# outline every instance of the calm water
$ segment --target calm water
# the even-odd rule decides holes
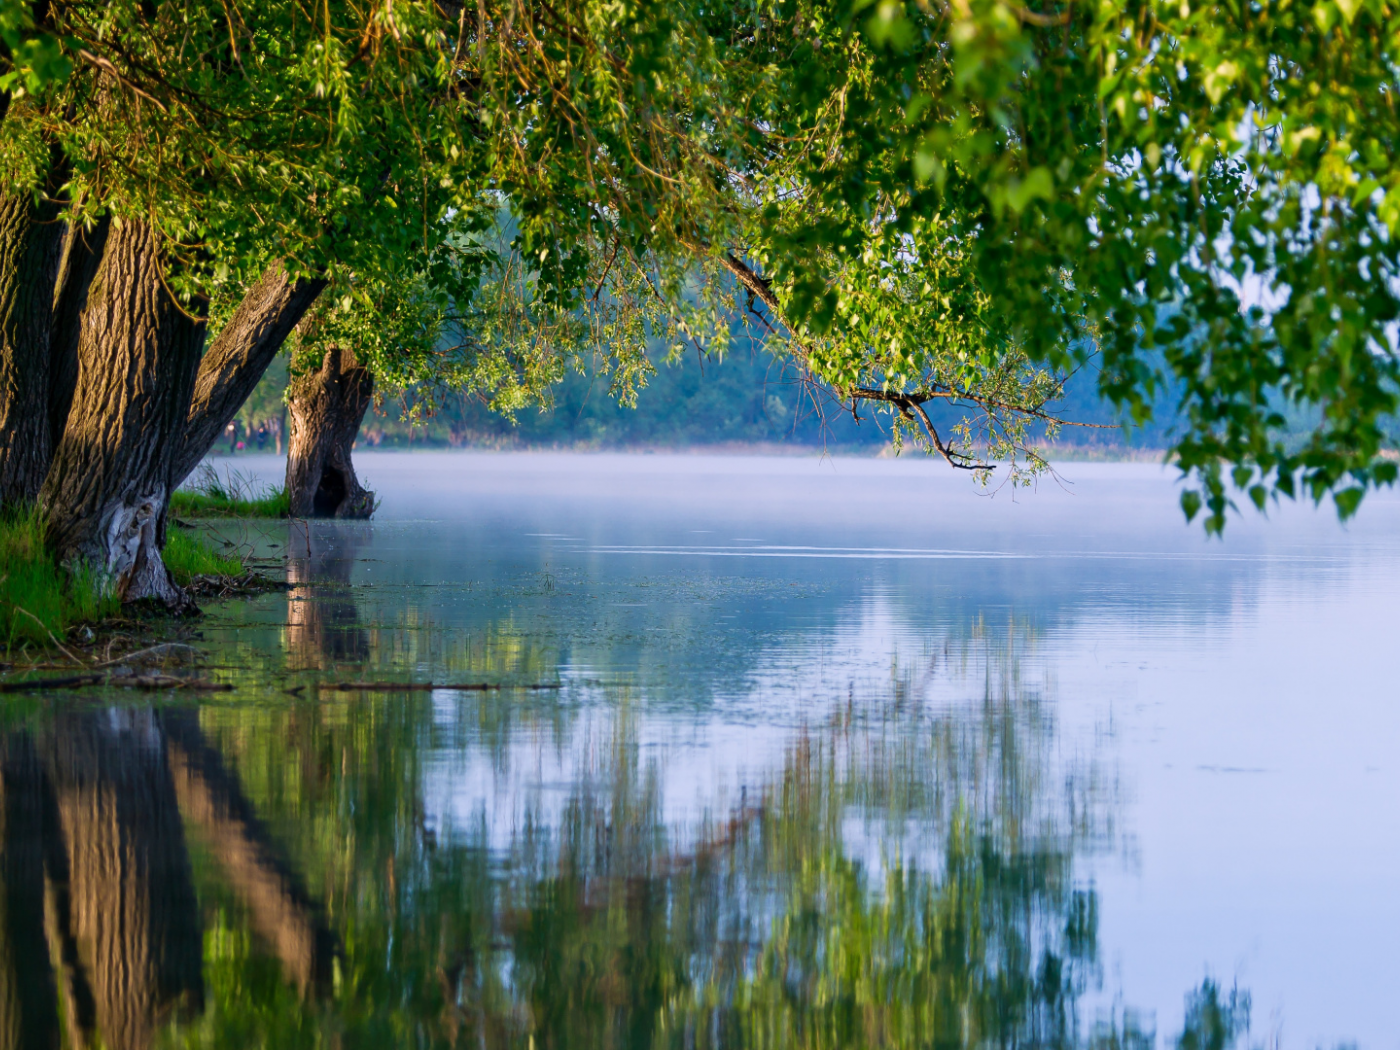
[[[384,501],[373,524],[221,525],[225,538],[287,563],[293,590],[211,608],[202,627],[211,677],[237,686],[204,702],[97,695],[13,698],[5,709],[0,1044],[43,1047],[79,1037],[108,1046],[753,1047],[1175,1045],[1183,1030],[1251,1026],[1235,1045],[1400,1047],[1400,707],[1394,674],[1400,606],[1400,499],[1377,497],[1346,530],[1327,513],[1289,507],[1234,522],[1224,543],[1181,523],[1172,473],[1148,466],[1070,465],[1035,493],[985,495],[929,462],[644,456],[361,454],[360,473]],[[335,689],[338,684],[411,682],[436,689]],[[276,478],[270,458],[235,463]]]

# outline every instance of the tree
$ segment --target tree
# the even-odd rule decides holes
[[[7,4],[3,88],[8,88],[0,153],[0,188],[13,199],[0,247],[0,474],[9,500],[40,491],[58,556],[92,563],[125,598],[155,597],[176,605],[180,599],[159,558],[166,497],[221,433],[297,321],[335,274],[374,269],[383,260],[430,259],[444,230],[470,225],[477,186],[456,181],[474,170],[446,62],[453,44],[443,14],[429,2],[367,12],[353,5],[308,8],[289,0],[243,12],[174,9],[170,5],[49,3],[25,11]],[[72,74],[43,77],[17,61],[32,41],[55,42]],[[13,422],[36,418],[27,406],[49,402],[53,460]],[[200,356],[209,300],[230,306],[207,353]],[[62,266],[36,268],[28,260],[55,256],[50,243],[68,229]],[[7,374],[33,380],[24,388],[3,382]],[[30,363],[51,361],[47,379]],[[56,302],[54,322],[41,315]]]
[[[471,60],[505,118],[492,124],[504,188],[551,203],[525,219],[526,240],[566,224],[630,251],[670,253],[729,278],[767,312],[762,320],[841,399],[878,401],[916,418],[929,400],[968,405],[981,414],[988,453],[1015,453],[1025,420],[1045,417],[1068,370],[1093,364],[1103,393],[1140,422],[1168,378],[1182,384],[1175,461],[1198,482],[1182,495],[1188,517],[1207,506],[1207,529],[1220,530],[1230,504],[1227,479],[1262,508],[1271,496],[1332,494],[1342,516],[1352,513],[1368,487],[1395,481],[1397,465],[1384,454],[1383,420],[1396,409],[1396,202],[1393,9],[1383,2],[1127,3],[1025,7],[993,0],[938,5],[787,0],[717,9],[677,1],[622,8],[580,2],[498,8]],[[975,418],[951,445],[918,417],[925,442],[954,461],[973,467]],[[1283,406],[1319,409],[1320,421],[1300,448],[1283,441]]]

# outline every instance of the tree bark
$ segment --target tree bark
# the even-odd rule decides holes
[[[351,449],[370,401],[374,385],[369,371],[358,364],[352,352],[332,345],[326,352],[321,368],[296,377],[289,388],[290,438],[286,474],[286,488],[293,517],[364,519],[370,517],[374,509],[374,494],[360,487],[351,459]]]
[[[90,231],[78,226],[69,226],[65,232],[54,289],[52,328],[50,338],[48,418],[53,451],[59,447],[65,429],[78,378],[78,350],[82,313],[86,306],[88,292],[96,275],[111,225],[111,218],[104,215]]]
[[[0,193],[0,505],[32,501],[38,494],[48,469],[53,446],[48,422],[50,335],[54,284],[64,229],[58,220],[59,205],[46,199],[38,204],[30,193]]]
[[[234,314],[204,356],[199,369],[188,420],[172,476],[175,488],[195,469],[252,392],[290,333],[326,286],[325,279],[290,280],[281,263],[276,261],[244,297]]]
[[[160,542],[177,446],[184,432],[205,326],[185,313],[164,289],[155,234],[141,221],[114,223],[82,310],[78,345],[79,375],[68,420],[40,498],[48,516],[48,539],[62,562],[83,562],[99,572],[125,601],[154,597],[173,609],[187,607],[188,599],[172,580],[160,557]]]

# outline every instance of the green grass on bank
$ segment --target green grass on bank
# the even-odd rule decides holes
[[[44,524],[40,511],[34,507],[0,513],[0,633],[0,642],[7,650],[29,642],[49,647],[73,625],[98,622],[121,613],[121,603],[115,596],[103,594],[94,575],[84,569],[73,573],[58,565],[44,543]],[[241,559],[219,555],[209,541],[193,531],[173,526],[168,529],[164,560],[176,582],[185,587],[195,576],[237,576],[245,572]]]
[[[43,519],[37,508],[28,508],[0,515],[0,625],[7,648],[29,641],[48,646],[72,624],[96,621],[118,613],[121,603],[114,597],[102,595],[95,579],[88,572],[70,573],[59,566],[45,547]]]
[[[245,570],[241,559],[220,555],[205,538],[192,531],[172,525],[167,531],[167,543],[162,555],[167,568],[180,586],[187,586],[193,577],[210,575],[231,576],[241,575]]]
[[[222,479],[211,465],[204,464],[188,487],[172,493],[169,510],[173,516],[186,518],[236,517],[241,518],[286,518],[290,516],[290,502],[284,488],[264,485],[243,473],[226,470]]]

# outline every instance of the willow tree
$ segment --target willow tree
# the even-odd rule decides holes
[[[98,567],[124,597],[182,601],[159,558],[167,494],[208,450],[308,307],[336,275],[416,259],[429,266],[446,228],[469,224],[477,185],[450,63],[454,44],[443,12],[428,2],[374,10],[290,1],[236,11],[137,3],[5,5],[8,49],[0,88],[8,88],[0,152],[0,453],[1,498],[11,501],[39,494],[57,555]],[[33,41],[50,42],[72,72],[22,65]],[[238,301],[205,349],[210,300],[236,288]]]
[[[1188,516],[1208,506],[1207,528],[1223,527],[1232,483],[1262,508],[1271,497],[1332,494],[1343,517],[1354,511],[1368,487],[1396,480],[1383,427],[1397,406],[1397,202],[1394,5],[1382,0],[1263,0],[1185,5],[1146,0],[1089,5],[963,0],[945,5],[887,0],[776,0],[717,7],[676,0],[624,6],[579,0],[487,5],[468,64],[493,96],[501,185],[548,205],[525,215],[525,235],[545,239],[562,224],[587,229],[601,252],[617,243],[625,260],[658,251],[685,255],[748,299],[763,326],[842,402],[885,405],[955,464],[977,468],[1022,449],[1026,423],[1047,420],[1066,374],[1091,365],[1101,391],[1133,420],[1145,421],[1164,382],[1179,386],[1175,461],[1197,479],[1182,496]],[[973,409],[950,443],[925,412],[932,401]],[[1286,407],[1313,411],[1318,421],[1300,445],[1280,436]]]

